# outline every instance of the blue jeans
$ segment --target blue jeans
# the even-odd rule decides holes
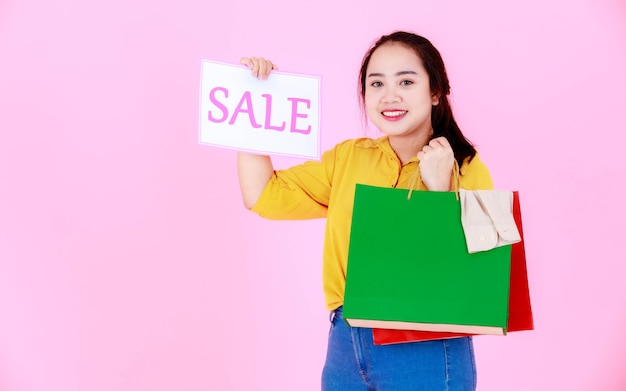
[[[351,327],[342,319],[341,307],[331,313],[331,324],[326,361],[322,375],[322,391],[473,391],[476,387],[476,373],[472,340],[471,337],[387,345],[373,345],[372,329]]]

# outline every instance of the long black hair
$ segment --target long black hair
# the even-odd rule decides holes
[[[454,118],[448,98],[450,91],[449,81],[443,60],[439,52],[428,39],[415,34],[403,31],[399,31],[380,37],[366,53],[363,59],[359,76],[359,93],[362,105],[364,106],[366,85],[366,73],[372,54],[381,46],[390,42],[402,44],[413,50],[421,60],[426,71],[428,73],[431,93],[439,96],[439,104],[432,106],[431,121],[433,129],[433,138],[442,136],[446,138],[453,149],[455,158],[460,167],[467,156],[471,159],[476,155],[476,151],[472,144],[462,133]]]

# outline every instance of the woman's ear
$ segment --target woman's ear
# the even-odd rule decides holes
[[[432,94],[431,98],[432,104],[433,106],[437,106],[439,104],[440,98],[441,95],[438,93],[434,93],[436,94]]]

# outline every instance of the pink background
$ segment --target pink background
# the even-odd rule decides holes
[[[515,3],[498,1],[315,1],[157,1],[1,0],[0,15],[0,389],[12,391],[213,390],[318,390],[328,325],[321,289],[322,221],[276,222],[262,220],[242,208],[236,176],[235,152],[198,145],[198,96],[201,58],[234,63],[244,54],[270,57],[285,71],[322,76],[322,150],[363,133],[355,96],[357,73],[362,54],[376,36],[397,29],[410,29],[431,38],[444,56],[452,83],[456,115],[466,134],[476,143],[499,188],[521,191],[536,331],[475,339],[480,391],[577,390],[626,390],[626,324],[626,258],[624,254],[624,92],[626,88],[626,5],[621,0],[529,1]],[[275,165],[284,167],[301,161],[282,157]]]

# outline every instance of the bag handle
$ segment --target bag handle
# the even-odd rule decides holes
[[[409,182],[409,192],[406,200],[410,200],[413,191],[415,186],[417,185],[416,190],[421,190],[421,184],[422,184],[420,172],[418,164],[418,166],[411,178]],[[453,178],[453,191],[455,192],[456,200],[459,201],[460,177],[460,169],[456,160],[454,159],[452,172]]]

